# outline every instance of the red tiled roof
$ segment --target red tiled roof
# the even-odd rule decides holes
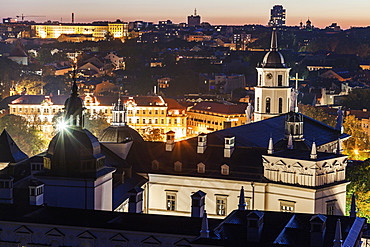
[[[226,114],[245,114],[245,110],[247,106],[248,105],[243,104],[233,105],[229,105],[213,102],[206,102],[204,101],[199,103],[192,107],[190,111],[200,111],[217,113]]]

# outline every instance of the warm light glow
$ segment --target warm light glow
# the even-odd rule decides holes
[[[360,154],[359,153],[359,150],[358,149],[354,149],[355,156],[356,155]]]
[[[57,125],[57,129],[58,131],[62,131],[66,129],[68,126],[68,124],[63,120],[59,120],[61,121],[58,121]]]

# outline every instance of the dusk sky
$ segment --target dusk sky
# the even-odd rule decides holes
[[[97,20],[107,20],[112,21],[118,19],[127,22],[137,20],[150,21],[156,23],[160,20],[171,20],[175,23],[186,22],[186,17],[194,12],[195,7],[202,18],[201,22],[208,22],[213,25],[220,24],[233,25],[256,24],[261,24],[266,25],[268,21],[270,13],[270,9],[276,4],[281,5],[286,9],[287,25],[299,25],[300,20],[305,22],[309,17],[313,25],[321,28],[329,25],[334,21],[344,29],[354,26],[370,26],[370,0],[354,0],[350,1],[338,0],[312,0],[308,1],[286,0],[282,1],[262,0],[258,1],[244,0],[167,0],[68,0],[61,1],[47,0],[10,0],[2,3],[0,10],[0,18],[13,17],[23,14],[26,16],[31,15],[46,16],[44,17],[26,17],[25,20],[34,20],[37,22],[43,22],[47,20],[56,20],[66,22],[71,22],[71,12],[75,13],[75,22],[89,22]]]

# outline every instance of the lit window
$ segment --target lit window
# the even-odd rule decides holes
[[[227,197],[225,196],[216,196],[216,214],[221,216],[225,216],[226,214],[226,209]]]
[[[171,193],[167,192],[166,197],[166,209],[170,211],[175,211],[176,209],[176,193],[172,192]]]
[[[283,212],[294,212],[295,210],[295,203],[297,202],[292,201],[280,200],[280,211]]]
[[[271,107],[271,99],[270,98],[266,98],[266,113],[270,113]]]
[[[142,120],[143,124],[147,123],[145,121],[145,119]]]

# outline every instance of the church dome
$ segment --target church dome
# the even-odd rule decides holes
[[[101,152],[100,144],[98,140],[92,133],[85,129],[79,128],[70,128],[61,131],[54,136],[50,143],[47,152],[47,156],[51,157],[51,170],[56,171],[73,172],[77,172],[82,170],[87,169],[86,165],[89,161],[92,165],[91,169],[96,169],[94,162],[98,159],[103,158],[103,154]]]
[[[100,138],[99,137],[100,142],[123,143],[131,141],[137,142],[141,142],[144,141],[140,134],[135,130],[126,125],[123,126],[111,126],[107,128],[101,133]]]
[[[272,33],[271,40],[271,44],[270,51],[265,55],[263,60],[261,64],[260,63],[260,67],[265,68],[286,68],[286,67],[283,55],[278,51],[277,40],[277,34],[276,30],[273,30]]]
[[[268,68],[284,68],[286,67],[283,55],[278,51],[269,51],[264,57],[261,67]]]

